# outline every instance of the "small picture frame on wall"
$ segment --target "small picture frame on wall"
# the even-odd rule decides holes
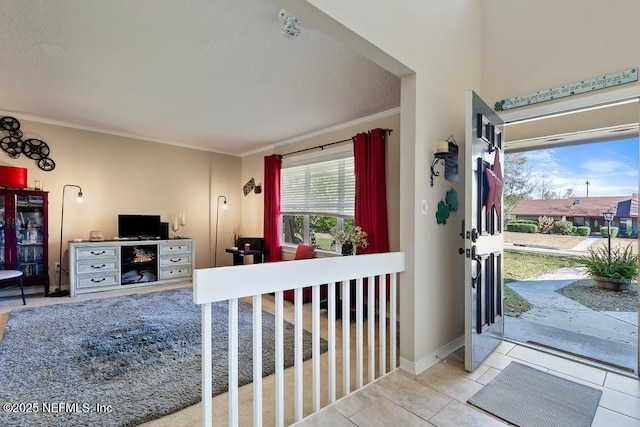
[[[254,178],[252,178],[243,186],[243,190],[244,196],[247,196],[255,187],[255,182]]]

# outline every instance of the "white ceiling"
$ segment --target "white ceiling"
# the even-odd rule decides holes
[[[293,40],[281,36],[282,24],[278,17],[280,7],[268,0],[2,0],[0,11],[0,39],[2,43],[0,67],[0,114],[70,125],[172,144],[232,154],[244,154],[290,138],[354,120],[400,106],[400,83],[399,78],[343,46],[327,35],[303,23],[300,37]]]

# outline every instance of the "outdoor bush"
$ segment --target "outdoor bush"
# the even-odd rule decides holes
[[[620,247],[611,250],[611,259],[609,259],[608,247],[600,247],[595,250],[589,249],[590,256],[584,258],[584,263],[590,276],[597,276],[621,280],[619,279],[635,280],[638,275],[638,257],[632,253],[632,245],[630,242],[623,251]]]
[[[508,223],[521,224],[531,224],[538,225],[538,221],[534,220],[522,219],[514,219],[516,220],[512,220]]]
[[[574,235],[576,234],[577,230],[578,227],[574,225],[571,228],[571,234]]]
[[[552,217],[546,216],[541,216],[538,218],[538,222],[540,233],[544,233],[547,234],[551,232],[553,228],[554,220]]]
[[[510,222],[507,226],[507,231],[527,233],[538,233],[539,228],[537,224],[518,223],[514,223]]]
[[[569,235],[572,233],[572,229],[573,225],[570,221],[556,221],[554,224],[554,231],[556,234],[565,235]]]
[[[601,236],[606,238],[607,236],[608,238],[608,231],[607,227],[601,227],[600,230]],[[611,237],[616,237],[618,234],[618,227],[611,227]]]
[[[580,226],[576,228],[576,230],[575,234],[579,235],[580,236],[584,236],[586,237],[590,235],[590,227],[586,226]]]

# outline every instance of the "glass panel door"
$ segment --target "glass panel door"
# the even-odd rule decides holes
[[[25,276],[36,276],[44,274],[44,217],[43,213],[44,203],[44,197],[37,195],[18,195],[16,202],[16,235],[17,251],[16,268],[24,273]]]
[[[6,270],[5,247],[5,217],[6,219],[5,212],[5,199],[4,195],[0,194],[0,270]]]

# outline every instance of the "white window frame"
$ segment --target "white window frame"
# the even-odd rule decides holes
[[[284,157],[282,163],[282,170],[293,167],[302,166],[339,159],[353,157],[353,146],[350,142],[341,145],[296,155]],[[334,217],[337,219],[336,226],[336,232],[344,229],[344,218],[354,219],[354,215],[347,215],[323,212],[299,212],[282,210],[281,215],[302,216],[303,220],[303,244],[310,244],[310,216],[321,216]],[[281,245],[285,252],[295,251],[297,245],[293,243],[281,241]],[[325,250],[317,250],[320,254],[324,253],[333,255],[341,253],[341,245],[337,242],[335,251]],[[344,188],[340,188],[340,197],[344,196]],[[338,185],[345,186],[342,180]]]

